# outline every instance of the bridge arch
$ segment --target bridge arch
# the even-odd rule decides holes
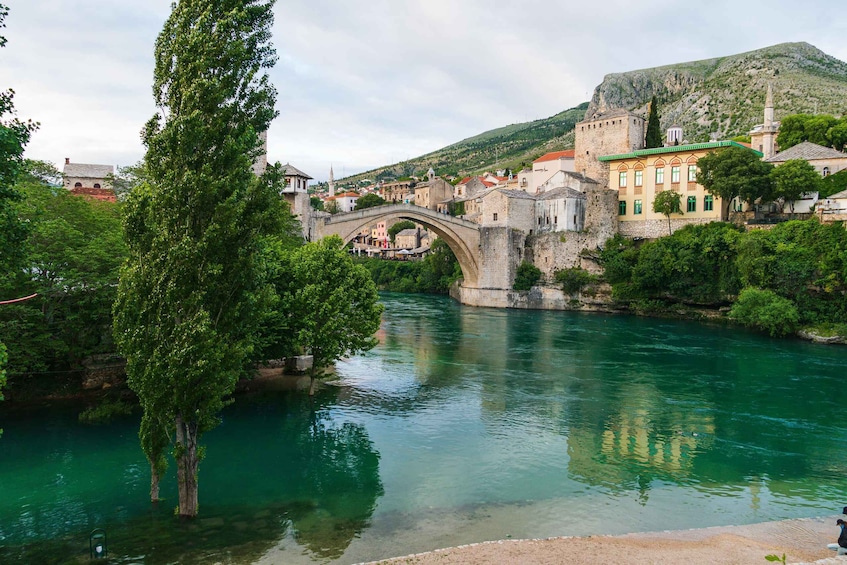
[[[478,224],[460,219],[425,208],[409,204],[394,204],[374,207],[347,213],[340,213],[332,216],[316,219],[315,239],[337,234],[347,244],[364,228],[382,220],[387,223],[402,220],[409,220],[422,224],[442,238],[456,256],[464,277],[463,285],[467,287],[477,287],[479,278],[479,252],[480,240]]]

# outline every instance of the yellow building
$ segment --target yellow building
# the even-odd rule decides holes
[[[622,235],[629,237],[654,238],[668,234],[668,219],[662,214],[653,212],[653,201],[656,194],[666,190],[672,190],[680,194],[681,211],[670,216],[671,227],[673,231],[689,224],[702,224],[726,219],[721,199],[708,193],[696,180],[697,162],[702,156],[724,147],[737,146],[753,151],[761,158],[761,153],[741,144],[731,141],[712,142],[638,150],[625,154],[601,156],[599,161],[609,166],[609,188],[618,191],[619,206],[618,210],[619,230]]]

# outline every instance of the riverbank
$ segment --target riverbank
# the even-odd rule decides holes
[[[835,557],[835,553],[825,546],[836,539],[838,531],[835,525],[836,516],[818,518],[789,520],[740,526],[730,526],[688,530],[628,534],[616,536],[597,536],[518,540],[504,540],[472,544],[373,562],[367,565],[456,565],[460,564],[491,565],[513,564],[530,565],[552,565],[561,563],[593,565],[599,563],[624,565],[649,563],[658,565],[684,563],[735,564],[766,563],[765,555],[786,555],[786,563],[805,563],[830,564],[847,563],[847,557]]]

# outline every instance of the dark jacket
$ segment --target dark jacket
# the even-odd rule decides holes
[[[847,529],[844,525],[840,525],[841,529],[841,532],[838,539],[838,545],[843,548],[847,548]]]

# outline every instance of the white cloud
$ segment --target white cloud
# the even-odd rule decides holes
[[[476,0],[289,0],[276,3],[274,37],[280,59],[271,76],[279,91],[279,116],[269,135],[271,158],[294,163],[320,180],[326,178],[331,163],[348,174],[421,154],[492,128],[551,115],[586,100],[605,74],[737,53],[787,41],[806,41],[843,60],[847,60],[847,22],[838,16],[842,4],[834,0],[810,0],[801,7],[785,0],[738,2],[723,0],[708,2],[605,0],[601,2]],[[154,111],[151,90],[154,40],[169,12],[170,0],[32,0],[12,6],[5,31],[10,43],[0,53],[0,87],[15,87],[19,115],[39,120],[43,125],[28,147],[27,156],[59,162],[67,155],[77,161],[130,164],[143,156],[138,131]]]

